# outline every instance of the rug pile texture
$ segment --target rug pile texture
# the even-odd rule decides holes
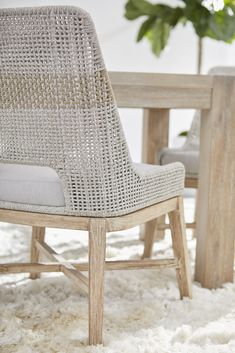
[[[0,275],[0,353],[203,353],[235,353],[235,284],[226,284],[220,289],[210,291],[202,288],[195,282],[193,286],[193,299],[180,301],[174,269],[162,270],[116,271],[106,273],[105,294],[104,346],[92,347],[87,346],[87,328],[88,324],[87,307],[87,298],[65,277],[57,274],[43,275],[40,280],[29,281],[27,275]],[[0,262],[27,261],[29,257],[30,237],[30,228],[0,223]],[[87,260],[87,234],[83,232],[50,229],[47,233],[47,241],[68,260],[74,259],[80,261]],[[121,259],[134,259],[139,257],[143,249],[143,243],[139,240],[138,227],[128,231],[107,235],[107,258],[112,260]],[[172,255],[170,233],[165,239],[155,244],[154,256],[161,258]],[[195,239],[188,233],[191,267],[193,272],[195,253]],[[192,204],[187,200],[187,213],[192,212]]]

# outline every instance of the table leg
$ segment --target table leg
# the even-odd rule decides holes
[[[169,119],[169,109],[144,109],[143,126],[142,152],[142,162],[150,164],[157,164],[157,156],[161,149],[168,146]],[[153,221],[152,221],[145,224],[141,229],[141,238],[145,238],[146,234],[150,236],[153,240],[155,236],[159,239],[164,238],[164,230],[157,230],[157,227],[153,226]],[[158,223],[165,223],[165,216],[158,218]],[[156,233],[153,237],[152,233],[154,228]]]
[[[211,111],[203,111],[202,116],[201,129],[199,187],[199,192],[196,234],[197,239],[195,279],[201,283],[203,287],[210,288],[215,288],[220,287],[224,282],[233,282],[234,246],[235,224],[235,117],[235,78],[214,76],[212,103]]]

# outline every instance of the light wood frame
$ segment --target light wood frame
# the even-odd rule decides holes
[[[141,74],[134,75],[130,73],[111,73],[111,77],[115,93],[118,99],[118,105],[129,107],[137,105],[143,107],[143,137],[142,162],[150,164],[158,164],[158,156],[163,147],[168,147],[168,140],[170,111],[169,106],[175,105],[176,109],[180,105],[184,105],[186,109],[188,104],[195,104],[195,102],[182,101],[181,95],[187,88],[187,94],[190,94],[190,98],[194,100],[194,93],[198,95],[200,92],[200,99],[203,90],[207,97],[209,92],[207,85],[210,87],[211,82],[204,77],[195,80],[196,76],[188,75],[180,75],[180,80],[178,81],[176,89],[172,92],[169,100],[164,94],[170,90],[169,85],[176,86],[176,81],[179,75],[166,75],[161,74],[155,75],[145,74]],[[140,238],[144,240],[146,236],[143,258],[151,258],[154,241],[163,239],[165,235],[165,230],[170,228],[170,224],[165,223],[165,216],[161,216],[157,221],[157,225],[155,221],[149,222],[141,227],[141,231]],[[185,177],[185,188],[198,188],[198,178]],[[196,220],[186,224],[186,228],[193,229],[195,235]],[[126,78],[125,88],[123,81],[124,75]],[[132,91],[131,100],[128,99],[130,95],[130,90]],[[208,103],[204,100],[203,104],[204,106]],[[194,79],[190,82],[190,78]],[[146,101],[149,102],[146,106]]]
[[[144,249],[142,257],[146,259],[151,257],[154,243],[156,240],[160,240],[164,239],[166,230],[171,228],[170,223],[166,223],[166,218],[164,214],[163,216],[159,217],[157,221],[155,220],[149,222],[141,227],[140,237],[144,242]],[[195,201],[195,206],[194,221],[186,224],[186,229],[193,229],[193,236],[195,236],[196,224],[196,218],[198,205],[197,201],[198,197],[196,194]],[[198,179],[194,178],[189,178],[185,177],[185,188],[193,188],[197,189],[198,185]]]
[[[143,119],[143,141],[149,141],[143,144],[142,155],[142,161],[151,164],[158,164],[159,162],[158,157],[160,152],[164,147],[168,147],[168,141],[170,110],[168,109],[144,108]],[[150,222],[145,225],[141,227],[141,231],[140,238],[144,240],[145,236],[149,238],[145,242],[145,246],[143,254],[143,258],[147,258],[151,257],[152,250],[153,246],[155,240],[160,240],[164,238],[165,234],[165,230],[170,228],[170,225],[165,222],[165,216],[161,216],[163,217],[159,218],[156,226],[155,222]],[[185,180],[185,188],[198,188],[198,178],[186,177]],[[186,228],[192,229],[194,230],[193,234],[195,235],[196,220],[196,210],[195,212],[194,222],[186,223]]]
[[[180,298],[192,296],[191,280],[188,257],[185,233],[185,227],[183,211],[182,197],[176,197],[168,200],[120,217],[106,218],[94,218],[52,215],[0,209],[0,218],[1,222],[6,222],[32,226],[31,262],[27,263],[12,263],[0,264],[0,273],[5,274],[25,272],[30,272],[30,277],[34,279],[39,277],[41,272],[62,272],[72,280],[88,295],[89,301],[89,344],[94,345],[102,343],[104,286],[104,270],[111,270],[153,268],[175,268],[176,270],[180,294]],[[172,237],[174,257],[169,259],[153,260],[105,261],[106,237],[106,233],[130,228],[145,222],[150,221],[159,217],[168,212],[172,231]],[[89,259],[88,263],[72,263],[66,262],[64,258],[56,253],[45,241],[45,231],[46,227],[75,229],[86,230],[89,232]],[[51,261],[50,263],[39,262],[39,255],[43,255]],[[88,278],[83,272],[88,270]]]

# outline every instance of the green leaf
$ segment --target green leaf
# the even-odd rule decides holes
[[[148,39],[150,40],[152,46],[152,50],[155,55],[159,57],[162,51],[165,47],[167,43],[171,29],[168,23],[164,23],[159,17],[155,23],[155,24],[152,29],[149,33],[148,35]]]
[[[180,137],[184,137],[188,136],[188,131],[183,131],[179,133],[178,136]]]
[[[177,23],[180,17],[183,16],[183,8],[181,7],[176,7],[174,8],[164,4],[156,4],[155,6],[154,4],[151,13],[151,15],[154,16],[159,17],[163,19],[167,22],[173,26]]]
[[[186,2],[186,6],[184,9],[184,14],[188,21],[192,22],[193,25],[196,32],[199,37],[204,37],[206,34],[208,30],[209,26],[209,22],[211,15],[210,11],[203,6],[197,0],[187,0]]]
[[[199,38],[208,37],[216,40],[220,40],[229,43],[235,40],[235,0],[224,0],[224,6],[220,11],[215,11],[215,7],[212,6],[207,8],[203,5],[203,0],[181,0],[183,7],[172,7],[161,3],[153,4],[146,0],[128,0],[126,4],[126,11],[125,15],[127,19],[132,20],[142,16],[147,17],[140,27],[137,38],[139,42],[144,36],[150,41],[153,53],[158,56],[166,46],[170,32],[178,23],[186,24],[187,22],[191,22]]]
[[[129,20],[134,20],[139,17],[143,15],[141,11],[137,8],[134,5],[132,0],[129,0],[126,4],[125,8],[125,12],[124,16]]]
[[[144,15],[151,16],[153,15],[155,8],[155,6],[147,1],[143,0],[132,0],[132,3],[135,7],[137,9]]]
[[[126,12],[125,13],[125,17],[130,20],[133,20],[141,16],[152,16],[154,13],[155,9],[155,5],[153,5],[147,1],[143,0],[129,0],[126,4],[125,8]]]
[[[152,26],[153,24],[156,19],[155,17],[151,17],[149,18],[145,21],[142,24],[139,30],[137,38],[137,42],[139,42],[146,34]]]
[[[235,6],[235,0],[224,0],[224,5],[226,6],[230,6],[228,7],[233,6],[231,7]]]
[[[210,19],[209,24],[209,28],[207,34],[207,36],[211,37],[213,39],[224,41],[230,43],[234,37],[235,33],[235,17],[228,14],[226,7],[224,9],[215,13]]]
[[[172,10],[171,15],[168,21],[169,24],[173,27],[175,27],[180,21],[181,23],[184,18],[184,12],[182,8],[178,7],[177,7],[173,9]]]

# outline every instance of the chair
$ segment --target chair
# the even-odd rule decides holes
[[[163,166],[164,165],[178,161],[184,164],[185,170],[186,171],[185,186],[187,188],[193,188],[197,189],[198,185],[199,162],[200,138],[200,111],[196,111],[194,115],[192,123],[186,140],[184,144],[181,148],[169,148],[167,147],[162,149],[158,157],[159,164]],[[235,67],[222,67],[214,67],[208,71],[208,75],[225,75],[235,76]],[[163,216],[160,221],[156,228],[157,239],[164,237],[165,229],[169,226],[165,222],[165,217]],[[154,236],[149,236],[145,241],[145,248],[143,257],[147,258],[151,256],[152,246],[153,248]],[[196,225],[195,221],[192,223],[185,224],[188,228],[192,228],[195,230]],[[197,202],[195,202],[195,214],[197,211]]]
[[[134,164],[131,160],[120,122],[115,102],[96,36],[94,25],[88,13],[76,7],[58,7],[4,9],[0,11],[0,78],[1,82],[0,105],[0,221],[32,226],[31,262],[21,264],[0,264],[0,272],[5,273],[29,272],[32,279],[38,278],[41,272],[62,272],[71,279],[89,295],[89,344],[102,344],[103,303],[104,289],[104,270],[172,267],[176,269],[181,299],[185,296],[191,297],[191,281],[189,269],[182,201],[182,194],[184,183],[184,166],[180,163],[175,163],[164,166]],[[106,233],[126,229],[156,218],[168,212],[172,229],[174,257],[170,259],[157,260],[105,261],[105,251]],[[89,263],[68,263],[45,242],[45,227],[88,230],[89,234]],[[52,263],[39,262],[39,255],[45,255]],[[83,272],[88,272],[88,278]]]
[[[196,111],[194,115],[192,123],[186,140],[184,144],[181,148],[163,148],[158,157],[160,165],[165,165],[174,162],[179,161],[184,164],[186,173],[185,186],[188,187],[193,187],[197,188],[198,175],[199,171],[199,160],[200,138],[200,111]],[[214,67],[208,71],[208,75],[220,75],[227,76],[225,75],[234,76],[235,74],[235,67],[223,67]]]

